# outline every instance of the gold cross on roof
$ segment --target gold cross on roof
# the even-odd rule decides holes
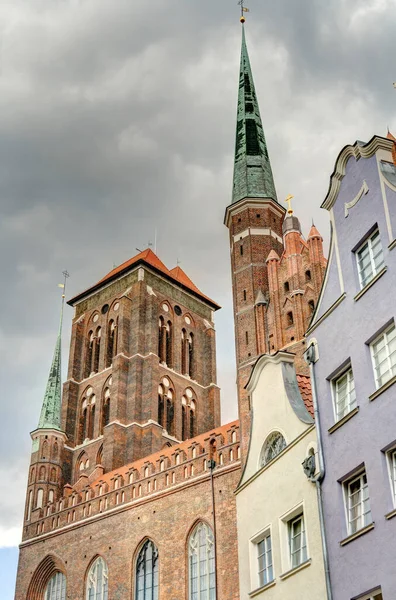
[[[288,215],[292,215],[293,214],[293,210],[291,206],[291,201],[294,197],[294,196],[290,194],[286,197],[285,201],[288,205],[288,212],[287,210]]]

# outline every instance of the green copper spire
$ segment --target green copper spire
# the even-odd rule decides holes
[[[263,129],[254,84],[245,37],[244,25],[242,23],[242,41],[239,88],[237,115],[236,141],[233,186],[233,203],[245,198],[269,198],[277,202],[276,192]]]
[[[65,295],[65,286],[68,275],[67,271],[64,271],[65,283],[60,285],[63,289],[60,322],[52,363],[49,375],[39,421],[38,425],[38,429],[54,429],[61,430],[61,338],[63,315]]]

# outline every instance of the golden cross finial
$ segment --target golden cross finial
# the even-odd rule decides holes
[[[241,13],[240,22],[243,24],[245,21],[244,13],[249,11],[250,10],[246,7],[244,5],[245,0],[239,0],[238,5],[242,6],[241,7]]]
[[[291,206],[291,201],[294,197],[294,196],[290,194],[286,197],[285,201],[288,205],[288,212],[287,210],[288,215],[292,215],[293,214],[293,210]]]

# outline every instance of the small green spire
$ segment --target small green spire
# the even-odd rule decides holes
[[[237,118],[236,139],[232,203],[248,197],[257,198],[269,198],[277,202],[275,187],[263,129],[254,84],[245,37],[244,25],[242,23],[242,40]]]
[[[61,337],[65,296],[66,278],[70,275],[64,270],[64,284],[58,284],[63,288],[61,310],[59,329],[52,362],[38,425],[38,429],[54,429],[61,430]]]

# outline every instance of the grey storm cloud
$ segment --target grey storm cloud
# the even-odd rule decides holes
[[[0,320],[2,452],[0,507],[0,546],[18,544],[30,447],[29,432],[36,427],[56,335],[60,299],[57,284],[65,267],[71,272],[67,296],[77,293],[157,238],[158,254],[169,268],[179,262],[196,284],[224,307],[217,315],[219,382],[222,388],[223,422],[236,417],[235,369],[229,248],[223,218],[231,193],[240,43],[237,0],[153,0],[149,3],[125,0],[3,0],[0,18],[0,267],[2,275]],[[294,193],[296,210],[306,233],[312,219],[328,239],[328,216],[319,209],[338,152],[345,144],[386,132],[387,125],[396,127],[396,104],[394,56],[395,0],[275,0],[250,0],[246,27],[247,41],[279,198]],[[65,377],[72,310],[66,309],[63,345],[63,369]],[[12,495],[6,482],[14,480]]]

